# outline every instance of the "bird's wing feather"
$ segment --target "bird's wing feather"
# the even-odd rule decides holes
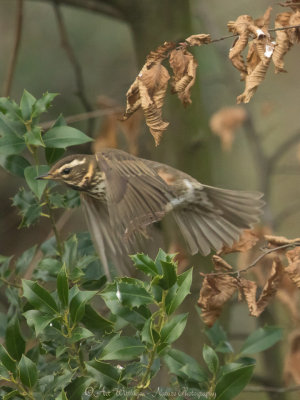
[[[135,231],[142,231],[151,223],[161,220],[166,213],[166,207],[173,195],[170,188],[161,178],[151,166],[146,164],[140,159],[122,151],[113,149],[109,149],[98,152],[96,155],[101,171],[105,173],[108,209],[112,226],[128,236]]]

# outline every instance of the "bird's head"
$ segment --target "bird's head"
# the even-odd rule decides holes
[[[97,168],[97,163],[95,157],[90,155],[72,155],[64,158],[60,160],[52,166],[49,172],[36,178],[37,179],[49,180],[53,180],[61,182],[66,184],[74,189],[79,190],[86,190],[92,182],[96,172]]]

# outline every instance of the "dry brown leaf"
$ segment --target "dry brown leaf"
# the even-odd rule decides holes
[[[247,118],[247,113],[244,108],[235,106],[236,107],[225,107],[214,113],[210,120],[210,128],[212,132],[219,136],[221,140],[223,150],[227,151],[231,150],[233,141],[237,130]]]
[[[296,44],[300,42],[300,27],[296,27],[298,28],[292,28],[287,30],[287,33],[291,44]],[[290,25],[300,25],[300,9],[290,15],[291,16],[289,22]]]
[[[201,314],[203,320],[206,325],[212,326],[221,314],[224,305],[230,298],[237,289],[237,279],[227,274],[213,275],[208,275],[205,276],[200,292],[200,298],[199,296],[198,304],[202,311]],[[233,268],[221,258],[217,256],[213,256],[213,260],[216,270],[222,272],[222,271],[227,272]]]
[[[286,255],[289,262],[289,264],[285,269],[285,271],[288,275],[294,284],[299,288],[300,288],[300,248],[296,246],[296,248],[287,252]]]
[[[184,48],[179,48],[171,51],[170,56],[169,62],[172,69],[174,73],[172,84],[172,89],[173,93],[177,93],[179,99],[180,99],[184,106],[186,106],[191,103],[190,91],[195,82],[196,76],[196,71],[198,64],[193,55]]]
[[[177,45],[172,42],[166,42],[161,46],[160,46],[154,51],[150,52],[142,69],[126,94],[127,98],[126,110],[123,116],[123,120],[127,119],[137,110],[142,107],[148,127],[155,140],[155,144],[158,145],[162,134],[169,124],[169,123],[162,121],[162,108],[170,76],[166,68],[161,63],[165,58],[169,56],[169,52]]]
[[[265,240],[268,241],[269,247],[278,247],[290,244],[294,244],[298,242],[300,242],[300,238],[292,239],[287,239],[286,237],[280,236],[268,235],[264,235]]]
[[[249,250],[258,242],[259,238],[259,236],[254,232],[256,231],[249,229],[245,229],[240,237],[239,241],[235,242],[231,247],[223,246],[223,248],[217,253],[222,255],[229,254],[235,252],[245,252]]]
[[[289,337],[289,349],[286,356],[284,364],[284,369],[283,374],[285,383],[288,387],[293,383],[300,384],[300,330],[298,329],[293,331]]]
[[[189,44],[191,46],[200,46],[204,44],[207,44],[211,42],[211,38],[209,34],[195,34],[197,35],[192,35],[185,39],[185,42]]]
[[[285,55],[291,47],[291,42],[290,42],[288,34],[286,30],[277,30],[276,33],[276,45],[272,57],[273,62],[275,66],[275,73],[286,72],[284,68],[284,63],[283,59]],[[284,12],[286,13],[281,13],[276,15],[275,24],[275,28],[281,28],[290,25],[289,21],[292,13]]]
[[[262,29],[268,29],[270,23],[270,19],[271,15],[272,7],[269,6],[262,17],[259,18],[254,20],[254,24],[258,27]],[[267,35],[267,32],[266,33]]]
[[[245,298],[251,315],[257,317],[262,313],[270,301],[275,295],[279,286],[283,276],[284,270],[283,266],[278,256],[273,262],[273,263],[270,275],[263,289],[258,301],[256,301],[256,283],[245,279],[239,279],[239,288],[242,294]]]

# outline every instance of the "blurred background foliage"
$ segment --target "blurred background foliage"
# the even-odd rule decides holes
[[[248,14],[256,18],[262,15],[268,6],[273,6],[273,14],[284,11],[278,4],[267,1],[220,1],[144,0],[85,1],[75,0],[48,1],[44,0],[24,0],[21,37],[16,66],[9,95],[13,99],[19,100],[25,87],[38,98],[46,91],[60,93],[47,115],[47,122],[61,113],[66,117],[101,109],[104,115],[93,119],[84,119],[72,125],[91,135],[99,146],[116,144],[127,151],[133,142],[138,155],[166,162],[187,172],[206,183],[234,189],[255,189],[266,191],[268,205],[264,220],[266,230],[289,237],[299,236],[299,147],[296,139],[286,148],[281,145],[295,135],[300,138],[299,113],[299,51],[295,45],[285,58],[287,73],[274,75],[273,67],[249,104],[243,106],[249,118],[237,131],[231,149],[224,151],[218,137],[209,130],[209,119],[222,107],[235,105],[236,96],[242,92],[244,84],[239,81],[239,73],[232,66],[227,56],[233,40],[230,39],[192,50],[199,64],[197,82],[192,91],[193,104],[185,111],[174,96],[168,93],[163,113],[164,117],[170,124],[159,147],[155,147],[142,118],[137,120],[127,136],[122,133],[119,122],[115,122],[125,104],[125,94],[142,65],[147,53],[167,40],[178,40],[195,33],[210,33],[213,39],[228,35],[226,23],[242,14]],[[11,198],[23,182],[17,178],[13,178],[0,169],[0,253],[4,255],[19,254],[32,245],[48,236],[51,229],[47,219],[34,228],[18,230],[19,218],[11,205]],[[263,325],[267,322],[284,325],[286,335],[298,325],[285,314],[282,304],[276,304],[257,321],[248,316],[244,305],[236,305],[228,310],[224,322],[231,338],[239,343],[257,325]],[[1,50],[0,79],[4,94],[15,37],[18,0],[0,0],[0,46]],[[287,345],[279,346],[263,359],[256,372],[258,383],[276,385],[283,382],[282,372]],[[181,346],[195,355],[199,342],[200,323],[192,321],[192,325],[181,339]],[[262,178],[265,172],[262,160],[278,151],[278,163],[265,182]],[[62,19],[69,43],[76,58],[76,63],[70,61],[59,30],[58,17]],[[64,227],[66,235],[74,230],[86,230],[79,211]],[[84,105],[78,94],[76,67],[81,75],[88,106]],[[297,399],[297,394],[272,394],[262,393],[256,395],[257,399],[278,398]],[[90,144],[71,150],[81,152],[91,152]],[[195,304],[200,282],[193,292],[191,304]],[[112,117],[104,114],[112,108],[116,109],[116,115]],[[196,258],[197,275],[204,262]],[[238,398],[247,399],[255,395],[248,393]]]

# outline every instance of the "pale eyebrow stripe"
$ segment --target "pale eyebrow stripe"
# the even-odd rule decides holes
[[[67,164],[65,164],[61,167],[59,168],[57,172],[60,173],[63,169],[67,168],[71,168],[76,166],[79,165],[84,164],[86,162],[86,158],[85,158],[81,160],[77,159],[75,159],[71,162]]]

